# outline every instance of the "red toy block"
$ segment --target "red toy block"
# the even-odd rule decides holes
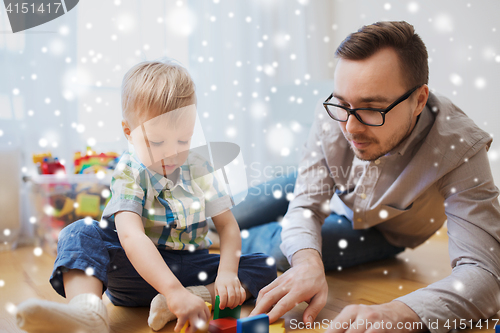
[[[225,317],[210,321],[209,328],[209,332],[212,333],[236,333],[237,329],[237,319],[229,317]]]

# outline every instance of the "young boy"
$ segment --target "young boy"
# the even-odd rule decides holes
[[[59,237],[57,257],[50,282],[57,292],[70,300],[69,305],[39,300],[29,300],[18,306],[17,320],[20,327],[29,332],[109,332],[109,325],[106,308],[100,299],[104,291],[115,306],[151,306],[148,322],[152,329],[159,330],[169,321],[177,318],[176,333],[189,321],[190,326],[187,332],[193,332],[211,318],[204,301],[214,304],[215,294],[220,296],[221,306],[233,308],[251,297],[257,297],[259,290],[276,278],[276,267],[266,263],[267,257],[261,254],[241,255],[241,241],[239,228],[230,210],[231,200],[212,167],[204,158],[190,150],[196,116],[196,100],[194,83],[186,70],[176,63],[152,61],[138,64],[125,75],[122,86],[123,132],[134,149],[123,154],[113,175],[111,184],[112,198],[104,210],[102,222],[79,220],[62,230]],[[220,256],[207,253],[211,241],[207,238],[208,226],[206,220],[210,215],[220,236]]]

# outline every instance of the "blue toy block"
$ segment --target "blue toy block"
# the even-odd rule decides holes
[[[259,314],[259,315],[243,318],[237,320],[237,333],[269,333],[269,317],[265,314]]]
[[[495,328],[495,333],[500,333],[500,325],[496,325]]]

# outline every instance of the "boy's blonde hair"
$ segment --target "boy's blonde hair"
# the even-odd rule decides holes
[[[142,62],[134,66],[126,73],[122,82],[122,114],[124,119],[134,122],[134,126],[140,125],[141,120],[150,119],[166,113],[192,104],[196,104],[195,85],[187,70],[175,61],[168,59],[161,61],[148,61]]]

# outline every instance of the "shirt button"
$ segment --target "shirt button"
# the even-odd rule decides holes
[[[362,199],[366,199],[367,195],[365,193],[361,193],[363,194],[360,194],[360,196]]]
[[[377,165],[379,165],[381,163],[380,160],[381,159],[378,159],[373,162]]]
[[[361,218],[357,218],[357,222],[362,222],[362,219]]]

